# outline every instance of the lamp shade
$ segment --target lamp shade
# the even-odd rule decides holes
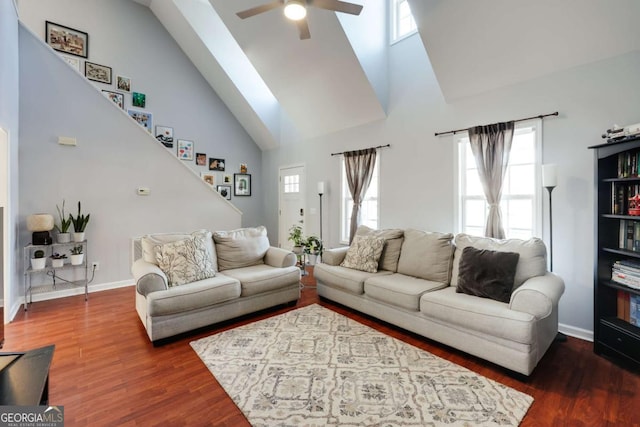
[[[553,164],[546,164],[542,166],[542,183],[543,187],[557,187],[557,165]]]
[[[34,232],[51,231],[54,227],[54,219],[52,215],[43,213],[38,213],[27,216],[27,229]]]
[[[284,9],[284,13],[287,18],[295,21],[300,20],[306,17],[306,9],[302,2],[298,0],[289,0],[286,4]]]
[[[324,194],[325,192],[325,182],[323,181],[319,181],[318,184],[317,188],[318,190],[318,194]]]

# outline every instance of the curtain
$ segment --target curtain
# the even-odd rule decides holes
[[[471,149],[475,159],[480,179],[486,199],[489,204],[489,212],[485,229],[485,236],[501,239],[505,238],[501,215],[500,204],[503,182],[509,159],[509,155],[513,137],[514,121],[481,126],[477,126],[469,129],[469,133]]]
[[[371,181],[375,165],[377,152],[375,148],[369,148],[369,149],[353,151],[343,153],[345,160],[345,166],[347,182],[353,201],[353,205],[350,223],[349,243],[351,244],[360,221],[360,212],[361,204]]]

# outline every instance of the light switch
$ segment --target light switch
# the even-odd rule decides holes
[[[68,137],[64,137],[60,136],[58,139],[58,143],[61,145],[76,146],[77,144],[76,138]]]

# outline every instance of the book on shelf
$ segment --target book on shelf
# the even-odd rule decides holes
[[[630,250],[631,251],[640,252],[640,217],[639,221],[629,220],[619,220],[619,234],[618,245],[620,249]]]
[[[630,295],[629,310],[629,323],[636,326],[640,326],[640,295],[634,295]]]
[[[619,153],[618,156],[617,172],[618,178],[623,178],[636,177],[639,175],[640,167],[640,156],[638,150],[633,152],[629,152]]]
[[[618,290],[617,295],[617,318],[629,322],[630,320],[630,293],[622,290]]]

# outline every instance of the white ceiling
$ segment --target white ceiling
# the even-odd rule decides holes
[[[234,13],[272,0],[133,0],[150,8],[260,147],[268,150],[279,145],[281,124],[288,123],[294,126],[300,139],[334,132],[384,118],[388,88],[387,61],[388,56],[386,0],[352,0],[364,6],[362,14],[356,17],[309,7],[310,40],[299,40],[295,25],[283,17],[281,8],[244,20],[239,19]],[[449,101],[525,81],[561,70],[604,59],[640,49],[640,26],[636,22],[640,12],[640,0],[482,0],[409,0],[422,40],[445,98]]]

